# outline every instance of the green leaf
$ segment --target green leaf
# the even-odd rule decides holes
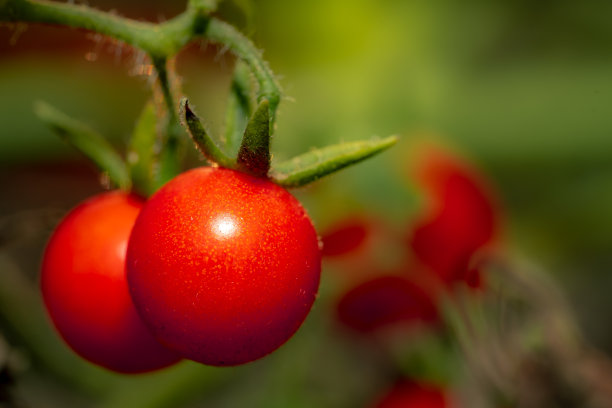
[[[134,188],[138,192],[144,196],[148,196],[153,193],[153,167],[155,154],[154,152],[157,134],[157,119],[154,102],[148,102],[143,109],[132,134],[128,148],[127,160]]]
[[[181,117],[197,147],[208,161],[212,164],[217,164],[223,167],[230,168],[235,168],[236,164],[234,160],[224,154],[221,150],[210,137],[202,124],[196,115],[190,108],[187,98],[183,98],[180,105]]]
[[[246,127],[238,155],[238,163],[242,169],[258,177],[265,177],[270,169],[270,118],[269,103],[266,98],[260,102],[258,107]]]
[[[253,108],[251,101],[251,75],[248,66],[241,60],[237,60],[232,81],[226,114],[224,139],[225,149],[232,156],[237,155],[238,151],[248,120],[252,113]]]
[[[385,150],[393,145],[397,142],[397,137],[392,136],[382,139],[376,139],[368,141],[360,141],[338,144],[311,151],[279,164],[272,169],[271,176],[272,181],[284,187],[298,187],[312,182],[324,176],[361,161]]]
[[[66,115],[45,102],[40,101],[35,103],[34,109],[37,116],[51,128],[61,137],[95,163],[103,172],[107,174],[111,183],[125,190],[129,189],[131,186],[130,176],[126,165],[122,158],[114,149],[106,139],[83,123],[72,118]]]

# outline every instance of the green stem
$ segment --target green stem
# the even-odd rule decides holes
[[[169,122],[177,122],[178,118],[175,105],[167,68],[167,57],[158,57],[152,56],[153,65],[158,75],[158,80],[167,109],[169,116]]]
[[[266,99],[270,102],[271,125],[273,125],[281,94],[280,88],[270,68],[262,58],[261,53],[248,38],[243,35],[232,26],[215,18],[209,17],[206,13],[213,9],[217,2],[213,0],[191,0],[190,5],[185,12],[162,24],[141,22],[99,11],[84,5],[51,2],[43,0],[0,0],[0,22],[32,22],[56,24],[90,30],[125,42],[148,53],[154,59],[165,59],[176,54],[179,50],[194,39],[200,37],[224,45],[238,57],[246,62],[254,74],[259,87],[258,102]]]
[[[263,59],[259,50],[243,35],[232,26],[215,18],[211,19],[203,36],[212,41],[226,45],[233,53],[247,63],[254,75],[259,87],[258,94],[258,103],[260,103],[265,99],[269,101],[270,116],[270,131],[273,132],[277,108],[280,102],[281,96],[281,91],[272,71]]]
[[[225,127],[225,133],[223,139],[225,151],[234,156],[237,154],[248,121],[252,114],[253,109],[251,101],[251,78],[248,66],[240,59],[236,63],[226,110]]]
[[[158,25],[145,22],[141,22],[99,11],[84,5],[51,2],[43,0],[6,0],[0,4],[0,21],[20,21],[56,24],[85,29],[97,32],[117,39],[144,50],[152,55],[161,56],[170,55],[176,52],[192,38],[189,36],[185,37],[178,34],[188,31],[185,29],[193,23],[195,12],[190,10],[163,24]]]
[[[175,101],[175,97],[170,80],[166,57],[158,57],[151,55],[152,62],[158,76],[158,81],[166,107],[167,113],[165,138],[163,142],[164,149],[161,152],[159,160],[159,168],[155,175],[155,184],[157,188],[175,176],[180,172],[180,164],[179,151],[180,151],[183,132],[179,122]]]
[[[158,120],[154,103],[150,101],[146,105],[140,115],[130,138],[128,148],[127,161],[132,182],[132,187],[134,191],[144,197],[148,197],[154,193],[155,188],[153,177],[154,173],[155,151],[155,146],[157,135],[157,128]]]

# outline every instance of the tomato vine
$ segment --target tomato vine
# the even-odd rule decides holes
[[[96,162],[114,184],[125,189],[132,188],[147,196],[181,171],[180,147],[184,142],[180,122],[184,123],[205,157],[214,164],[243,171],[271,180],[284,187],[298,187],[385,150],[396,142],[395,137],[336,145],[313,151],[276,165],[270,163],[269,139],[274,131],[277,109],[282,98],[281,88],[269,66],[253,43],[233,26],[212,15],[219,2],[214,0],[191,0],[183,12],[170,20],[159,24],[138,21],[94,9],[88,6],[53,2],[42,0],[2,0],[0,4],[0,22],[22,22],[54,24],[85,29],[114,38],[143,51],[149,56],[165,106],[162,126],[161,147],[157,157],[151,158],[149,152],[144,150],[132,151],[132,159],[128,158],[128,167],[140,169],[132,183],[125,181],[125,164],[116,159],[117,155],[107,143],[94,143],[93,149],[82,149],[84,144],[92,148],[92,143],[82,143],[84,137],[102,140],[82,124],[51,108],[36,108],[40,117],[72,144]],[[238,58],[227,115],[226,134],[218,139],[224,142],[221,148],[207,133],[197,117],[189,108],[186,99],[181,103],[182,109],[177,108],[178,98],[172,84],[172,60],[180,50],[196,39],[203,39],[223,46]],[[249,102],[250,85],[247,70],[252,74],[257,85],[256,98],[258,109],[253,109]],[[131,147],[145,146],[150,150],[152,143],[144,143],[141,131],[139,143],[131,142]],[[146,156],[149,169],[143,169],[144,164],[139,161]],[[112,160],[99,160],[99,156],[112,157]],[[239,144],[237,156],[231,158]],[[248,124],[243,123],[245,115],[249,120]]]

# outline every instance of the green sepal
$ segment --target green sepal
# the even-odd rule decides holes
[[[265,177],[270,169],[270,118],[269,103],[267,99],[263,99],[259,104],[257,109],[247,124],[239,151],[237,160],[238,164],[242,170],[259,177]]]
[[[128,146],[127,161],[133,185],[134,190],[146,197],[152,194],[154,190],[153,183],[153,172],[155,152],[155,147],[157,136],[157,128],[158,122],[154,102],[148,102],[143,109],[137,121]]]
[[[230,93],[228,99],[228,106],[226,111],[224,140],[225,150],[232,156],[238,155],[238,151],[248,120],[252,113],[253,109],[251,98],[251,75],[248,66],[241,60],[237,60],[231,85]]]
[[[124,190],[129,190],[131,186],[131,182],[128,169],[125,162],[106,139],[85,124],[66,115],[50,105],[41,101],[37,101],[34,106],[34,110],[37,116],[63,139],[95,163],[100,170],[107,175],[111,183]]]
[[[212,164],[217,164],[222,167],[231,168],[236,168],[236,162],[225,154],[216,144],[208,134],[199,119],[190,108],[187,98],[182,98],[180,105],[180,116],[197,147],[207,160]]]
[[[382,139],[377,139],[366,141],[360,141],[344,143],[325,147],[321,149],[317,149],[298,156],[274,166],[271,172],[271,180],[280,185],[287,188],[294,187],[299,187],[312,182],[320,178],[386,150],[397,142],[397,137],[392,136]]]

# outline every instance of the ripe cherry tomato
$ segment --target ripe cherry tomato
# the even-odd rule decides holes
[[[129,287],[136,307],[159,341],[185,357],[209,365],[237,365],[257,359],[273,351],[287,341],[299,327],[307,315],[315,299],[320,278],[321,258],[317,236],[311,221],[298,201],[285,190],[269,181],[231,170],[218,168],[198,168],[179,175],[151,197],[138,217],[129,242],[127,259]]]
[[[134,373],[150,371],[171,365],[179,360],[176,354],[160,345],[150,333],[137,314],[129,295],[125,274],[125,260],[127,244],[130,232],[143,203],[139,198],[120,192],[111,192],[98,195],[82,203],[71,211],[56,228],[46,248],[43,260],[41,280],[42,292],[47,309],[59,333],[74,351],[89,361],[117,372]]]
[[[437,321],[438,317],[437,309],[431,297],[420,287],[408,279],[401,276],[388,275],[390,276],[381,276],[358,285],[343,296],[337,307],[338,318],[341,323],[359,332],[368,333],[388,326],[400,324],[431,323]]]
[[[403,381],[398,384],[383,398],[374,406],[377,408],[449,408],[452,406],[449,401],[443,390],[433,387],[407,381]]]

